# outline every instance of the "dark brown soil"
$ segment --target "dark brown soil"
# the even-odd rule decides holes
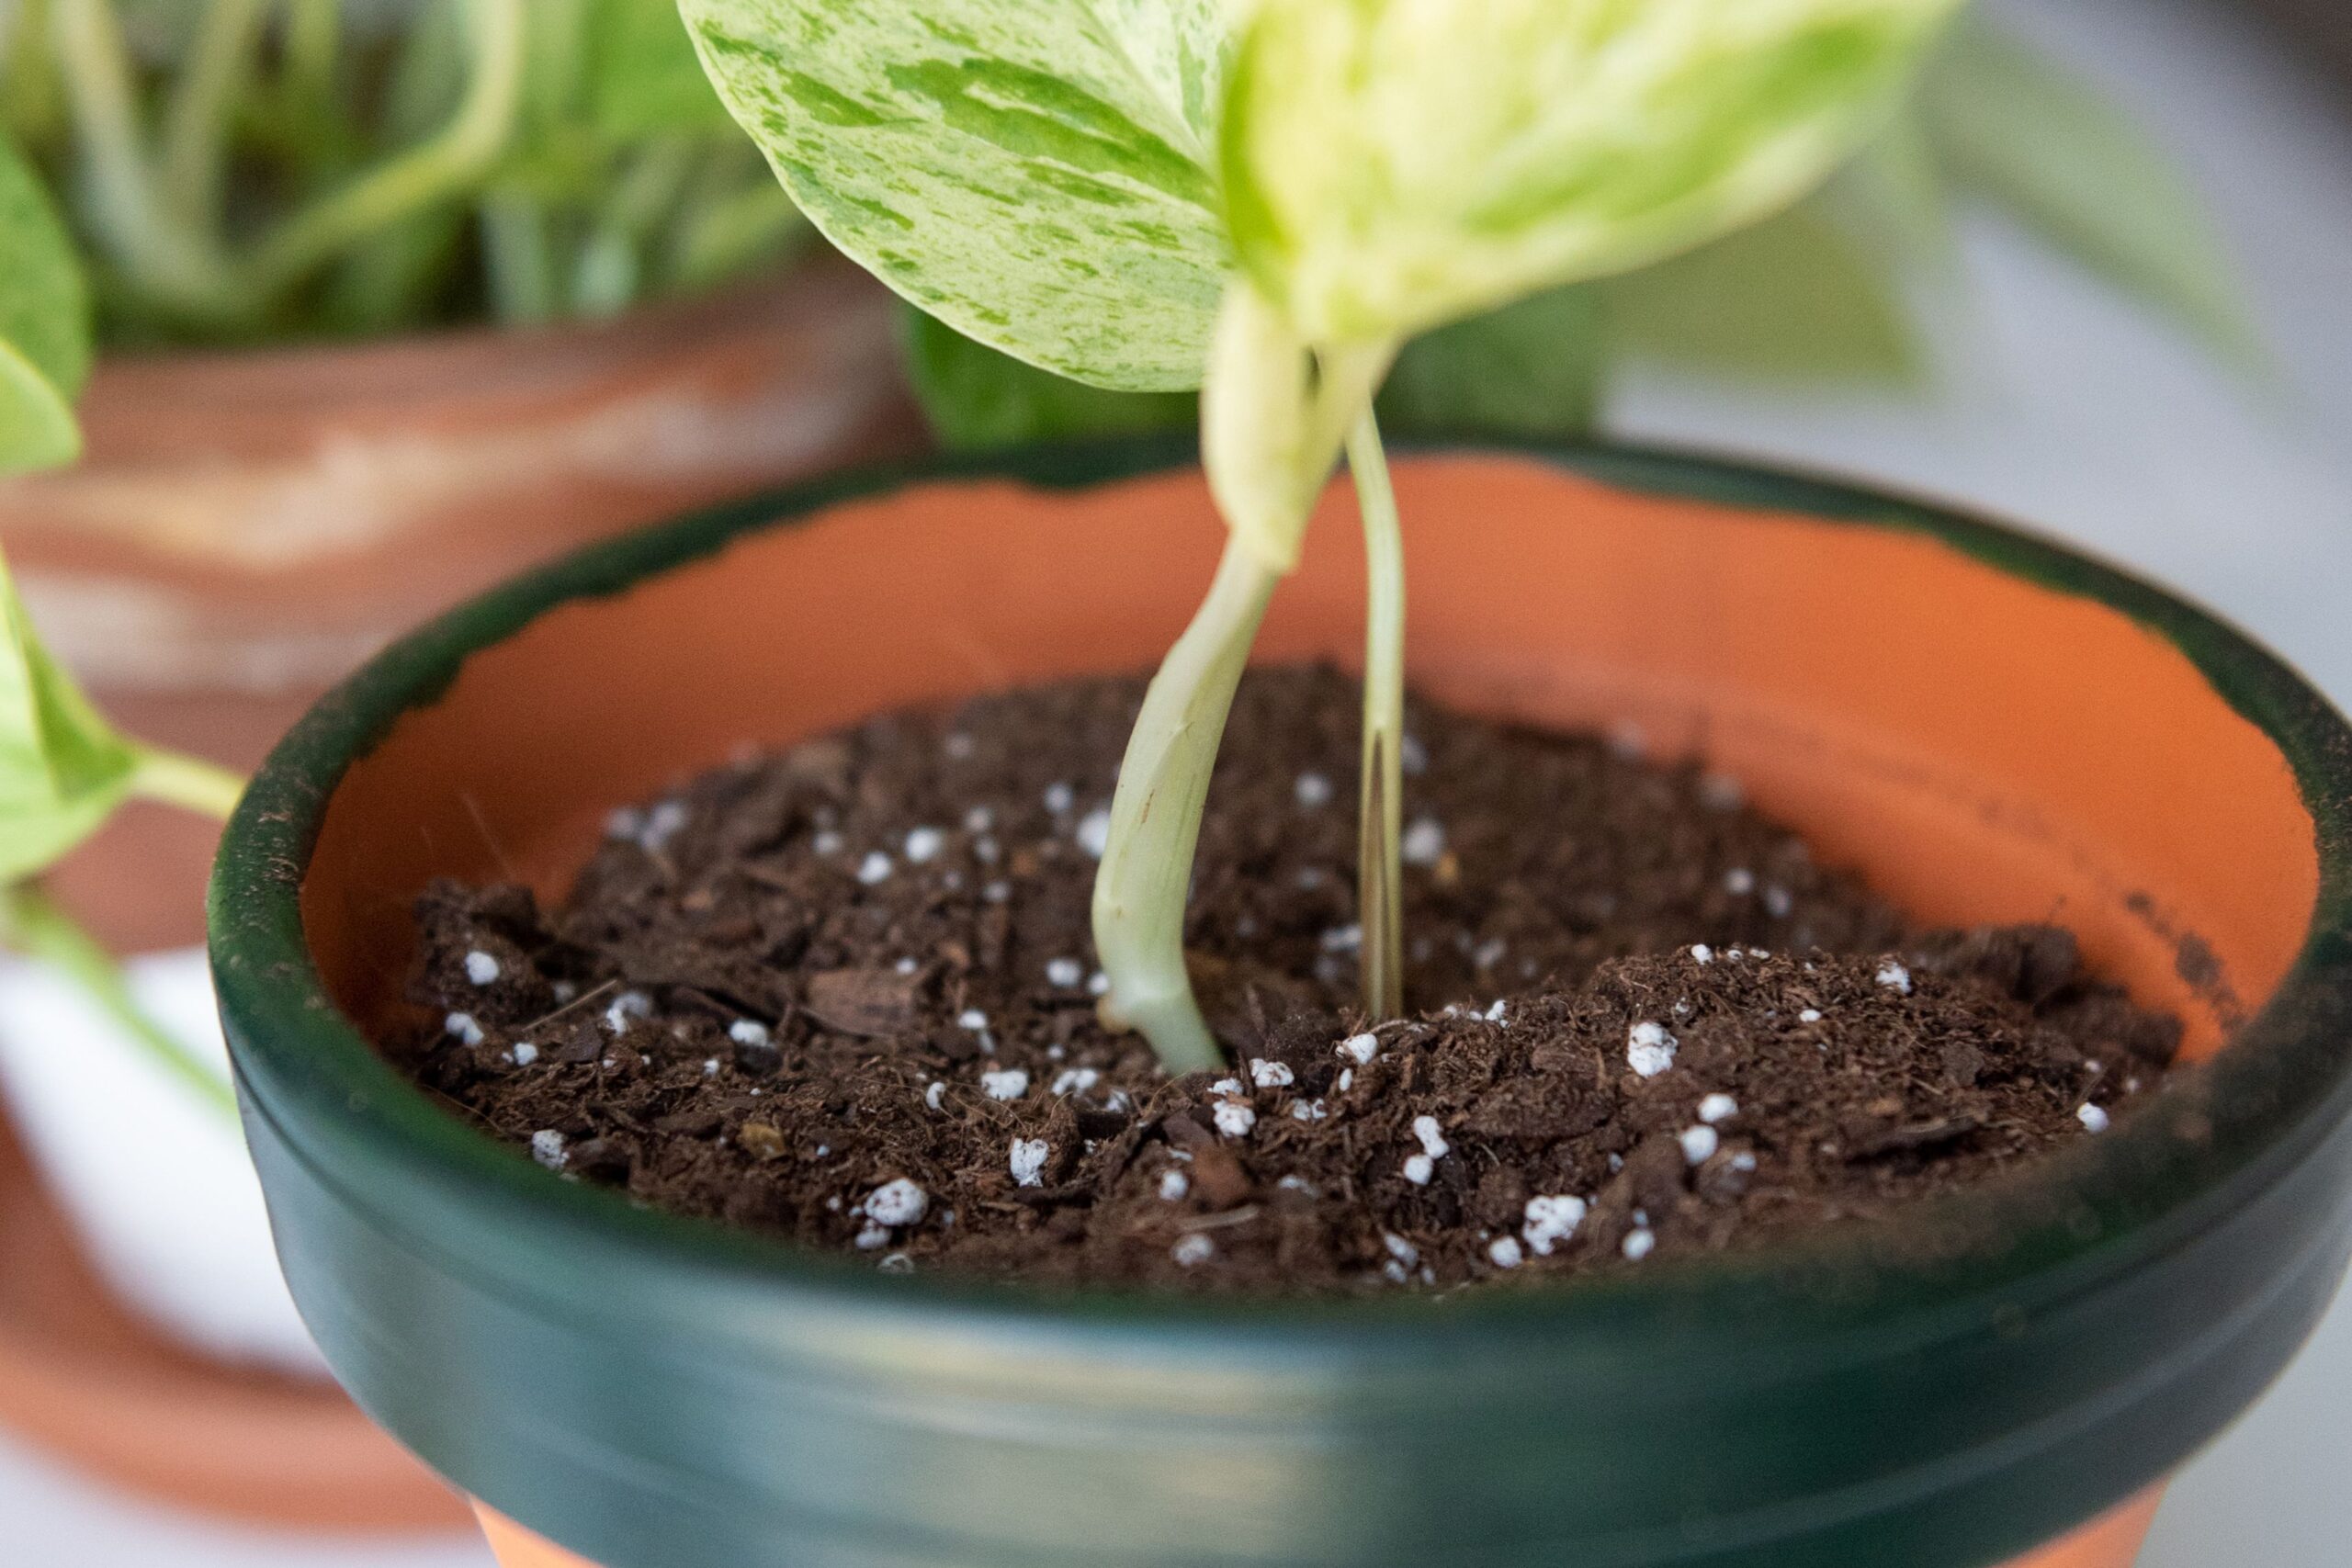
[[[1408,723],[1408,1021],[1359,1032],[1353,924],[1355,690],[1328,670],[1253,673],[1238,703],[1204,827],[1189,941],[1206,1009],[1237,1058],[1232,1073],[1165,1079],[1140,1042],[1097,1024],[1087,921],[1092,853],[1140,683],[1092,682],[978,700],[950,715],[902,715],[702,776],[660,802],[622,811],[563,908],[544,914],[522,888],[438,886],[423,899],[418,998],[448,1024],[404,1049],[420,1080],[553,1168],[657,1204],[872,1256],[881,1267],[1290,1290],[1388,1288],[1623,1266],[1883,1212],[2096,1130],[2158,1080],[2179,1032],[2081,973],[2071,935],[2051,927],[1928,934],[1742,803],[1734,781],[1643,761],[1627,747],[1506,728],[1418,705]]]

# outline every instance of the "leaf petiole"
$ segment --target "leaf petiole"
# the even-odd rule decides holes
[[[1183,958],[1185,908],[1205,797],[1227,715],[1257,631],[1279,576],[1237,531],[1229,535],[1210,592],[1150,683],[1125,754],[1112,807],[1111,828],[1093,893],[1092,927],[1099,958],[1112,986],[1100,1003],[1106,1025],[1141,1030],[1171,1074],[1216,1068],[1225,1060],[1193,996]]]
[[[164,750],[141,748],[129,781],[129,792],[135,795],[223,821],[232,813],[243,791],[245,781],[231,771],[193,756]]]
[[[1399,515],[1374,412],[1367,406],[1353,424],[1345,448],[1363,520],[1367,573],[1367,615],[1360,799],[1359,907],[1363,1006],[1374,1022],[1394,1019],[1402,1013],[1401,807],[1405,580]]]

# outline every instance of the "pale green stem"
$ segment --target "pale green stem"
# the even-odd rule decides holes
[[[319,265],[355,242],[461,189],[481,176],[507,146],[515,119],[526,61],[524,0],[474,0],[470,11],[471,63],[466,94],[441,131],[295,213],[265,240],[246,268],[250,288],[265,299],[299,281]]]
[[[1359,907],[1363,995],[1365,1010],[1374,1023],[1398,1017],[1404,1009],[1400,838],[1401,827],[1405,579],[1399,516],[1374,414],[1367,404],[1349,434],[1346,451],[1363,519],[1367,572],[1367,616],[1360,803]]]
[[[53,40],[87,174],[91,219],[133,288],[164,303],[209,313],[234,309],[234,288],[225,260],[202,234],[177,224],[155,187],[147,155],[131,70],[117,15],[108,0],[56,0],[52,21]]]
[[[27,956],[52,966],[76,985],[164,1068],[211,1106],[233,1120],[237,1110],[230,1085],[145,1012],[131,995],[113,958],[62,908],[34,886],[23,885],[6,893],[6,940],[9,945]]]
[[[244,781],[231,771],[203,760],[175,751],[154,749],[141,751],[130,783],[132,795],[223,821],[233,812],[244,789]]]
[[[263,0],[210,0],[183,65],[164,117],[160,189],[182,222],[202,231],[217,231],[230,112],[247,79],[265,10]]]
[[[1113,802],[1110,833],[1093,891],[1092,925],[1099,960],[1111,986],[1101,1006],[1107,1025],[1142,1031],[1170,1073],[1218,1068],[1225,1060],[1193,998],[1184,962],[1183,935],[1191,874],[1208,786],[1224,726],[1250,648],[1279,576],[1235,534],[1229,536],[1209,593],[1150,683],[1126,749]]]

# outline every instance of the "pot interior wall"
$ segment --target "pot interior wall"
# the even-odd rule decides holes
[[[2285,761],[2172,644],[2105,604],[2025,581],[1926,535],[1610,488],[1558,467],[1513,457],[1445,456],[1407,460],[1396,473],[1411,554],[1409,658],[1419,687],[1459,705],[1555,726],[1636,726],[1656,751],[1697,754],[1922,917],[1951,921],[2061,919],[2143,1001],[2180,1011],[2193,1053],[2209,1053],[2285,974],[2311,921],[2318,879],[2312,827]],[[1078,672],[1147,668],[1180,629],[1206,581],[1221,536],[1198,474],[1178,471],[1077,491],[1035,491],[1001,481],[940,481],[837,505],[798,526],[760,532],[615,597],[571,601],[471,659],[437,704],[410,713],[336,790],[304,889],[307,929],[332,992],[365,1025],[391,1020],[410,952],[407,902],[430,875],[523,876],[553,896],[590,849],[605,812],[748,746],[783,743],[888,707]],[[1328,496],[1304,566],[1277,596],[1260,657],[1354,660],[1361,634],[1361,558],[1345,485]]]

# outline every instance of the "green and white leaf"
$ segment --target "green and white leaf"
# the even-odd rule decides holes
[[[2095,273],[2167,310],[2225,351],[2255,357],[2261,348],[2235,266],[2205,204],[2148,132],[2097,89],[2058,62],[1986,23],[1972,18],[1957,28],[1923,78],[1920,107],[1936,156],[1955,181],[1999,205]]]
[[[1095,385],[1132,390],[1180,390],[1198,385],[1229,255],[1208,163],[1228,46],[1221,0],[684,0],[682,8],[722,100],[760,145],[792,197],[826,237],[911,301],[967,334],[1023,360]]]
[[[0,886],[41,871],[97,829],[130,791],[140,762],[141,751],[106,723],[40,645],[4,565],[0,561]]]
[[[1855,148],[1883,118],[1955,0],[1260,0],[1236,54],[1218,148],[1229,219],[1241,265],[1305,338],[1322,344],[1412,333],[1558,284],[1627,271],[1784,207]]]
[[[91,310],[74,247],[37,175],[12,145],[0,139],[0,474],[71,461],[80,450],[80,435],[72,405],[88,373],[91,352]]]

